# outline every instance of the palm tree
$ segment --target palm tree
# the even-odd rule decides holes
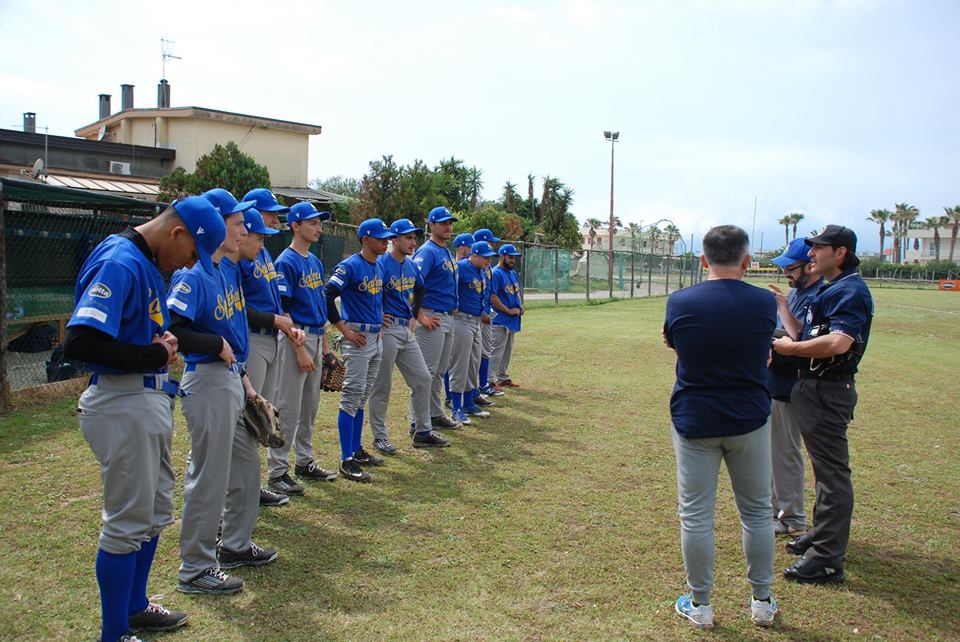
[[[592,248],[596,241],[597,232],[595,231],[599,228],[604,224],[597,218],[591,218],[586,220],[586,223],[589,228],[589,234],[590,240],[589,244],[591,248]]]
[[[638,251],[638,241],[641,236],[641,226],[638,224],[632,222],[627,225],[630,234],[631,240],[631,251],[635,252]]]
[[[675,243],[681,238],[680,230],[672,223],[665,227],[664,231],[669,247],[669,253],[673,253]]]
[[[801,213],[791,213],[789,216],[790,224],[792,225],[793,239],[796,239],[797,229],[798,223],[804,219],[805,215]]]
[[[466,193],[470,198],[470,206],[471,210],[477,209],[480,192],[483,186],[482,175],[482,170],[475,166],[467,169],[465,183]]]
[[[907,250],[906,245],[906,240],[910,225],[919,215],[919,210],[914,206],[904,203],[896,203],[894,219],[895,223],[895,232],[894,236],[895,254],[897,258],[897,263],[901,263],[904,259]]]
[[[883,261],[884,249],[886,233],[885,224],[892,220],[894,216],[889,210],[881,209],[879,210],[872,210],[869,217],[866,218],[867,221],[873,222],[879,224],[880,228],[880,252],[881,262]]]
[[[649,230],[648,235],[649,240],[651,245],[651,252],[656,251],[658,243],[659,243],[662,237],[662,232],[656,225]]]
[[[539,223],[536,213],[536,209],[534,195],[534,180],[535,178],[533,174],[528,174],[528,198],[531,210],[531,222],[535,224]]]
[[[777,222],[785,227],[785,245],[789,245],[790,240],[789,237],[789,230],[792,220],[789,214],[777,220]]]
[[[944,207],[945,214],[950,219],[951,225],[951,242],[948,260],[952,262],[954,258],[954,250],[957,242],[958,232],[960,229],[960,204],[952,208]]]
[[[516,185],[508,180],[504,185],[503,200],[504,209],[508,212],[515,213],[516,211],[516,203],[518,195],[516,191]]]
[[[939,231],[941,227],[944,227],[950,223],[951,219],[947,216],[936,216],[932,217],[928,217],[923,224],[925,228],[934,230],[934,237],[935,259],[938,263],[940,260],[940,255],[941,239]]]

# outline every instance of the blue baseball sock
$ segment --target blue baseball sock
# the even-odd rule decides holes
[[[489,358],[482,357],[480,362],[479,377],[479,383],[481,388],[486,388],[489,383]]]
[[[102,619],[102,630],[101,639],[106,642],[115,642],[128,632],[128,607],[136,569],[137,555],[136,551],[125,554],[113,554],[100,549],[97,555],[95,569],[101,597]]]
[[[143,542],[139,551],[137,552],[135,570],[129,601],[128,610],[128,615],[134,615],[143,611],[149,605],[146,589],[149,575],[156,550],[159,536],[155,536],[150,540]]]
[[[354,418],[341,409],[337,418],[339,438],[341,449],[342,461],[352,456],[353,452],[352,448],[353,442]]]
[[[445,373],[443,379],[446,399],[451,400],[452,398],[449,379],[449,371]]]
[[[476,392],[476,389],[464,392],[464,410],[467,411],[478,409],[474,401]]]
[[[451,393],[452,404],[452,408],[454,412],[458,412],[462,410],[463,406],[463,401],[464,393]]]
[[[359,409],[354,418],[353,425],[352,444],[353,452],[359,451],[362,447],[362,430],[364,418],[364,409]]]

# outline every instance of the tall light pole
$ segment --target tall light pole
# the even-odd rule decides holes
[[[613,287],[613,250],[614,228],[614,149],[619,137],[619,131],[606,131],[605,129],[604,134],[605,139],[611,142],[611,159],[610,182],[610,201],[609,224],[608,263],[608,274],[609,296],[612,299]]]

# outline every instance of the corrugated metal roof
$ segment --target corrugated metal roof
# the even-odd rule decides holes
[[[328,203],[348,201],[350,198],[342,195],[322,190],[316,190],[311,188],[299,187],[273,187],[272,190],[275,194],[290,198]]]

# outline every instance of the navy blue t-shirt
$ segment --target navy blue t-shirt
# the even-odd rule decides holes
[[[676,381],[670,403],[672,422],[679,435],[686,438],[707,438],[745,434],[763,426],[771,413],[771,401],[767,386],[767,363],[776,322],[776,301],[768,291],[733,279],[718,279],[706,281],[674,293],[668,298],[664,330],[668,343],[677,352]]]

